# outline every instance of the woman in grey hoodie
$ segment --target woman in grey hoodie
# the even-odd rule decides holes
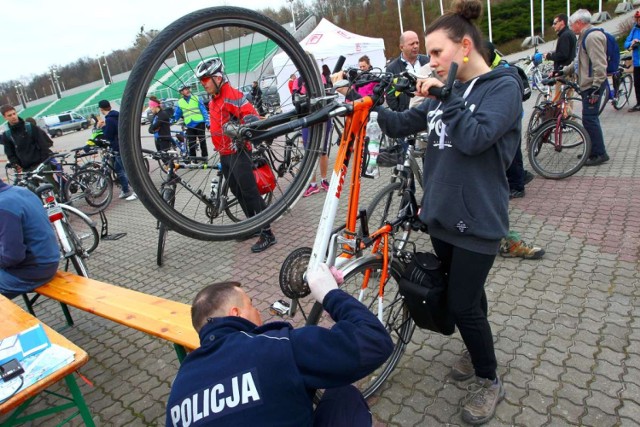
[[[462,414],[464,421],[474,424],[484,423],[493,417],[496,405],[504,398],[505,393],[496,371],[497,366],[491,329],[487,317],[487,301],[484,285],[499,248],[500,239],[507,234],[509,189],[505,173],[517,149],[521,131],[522,103],[522,84],[514,68],[500,67],[491,71],[485,60],[481,33],[471,21],[481,16],[481,0],[456,0],[452,11],[435,20],[426,31],[426,45],[431,67],[440,78],[431,78],[419,81],[416,92],[428,98],[419,106],[401,113],[379,108],[378,123],[389,137],[402,137],[425,130],[429,133],[424,165],[424,196],[421,213],[421,220],[427,224],[433,247],[449,275],[448,304],[467,349],[451,370],[455,380],[465,380],[475,376],[472,394],[464,403]],[[439,100],[428,94],[429,87],[442,87],[452,62],[456,62],[459,66],[451,95],[446,100]]]

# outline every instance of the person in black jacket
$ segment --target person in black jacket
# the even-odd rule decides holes
[[[265,112],[263,106],[262,95],[262,91],[257,81],[254,81],[252,85],[251,94],[253,103],[256,109],[260,116],[264,116]]]
[[[373,372],[391,355],[393,344],[384,326],[368,308],[338,288],[334,276],[324,263],[315,271],[307,274],[311,294],[337,322],[331,329],[317,326],[308,326],[296,329],[286,322],[263,323],[259,312],[237,282],[218,283],[206,287],[197,294],[192,305],[192,322],[200,337],[201,346],[185,358],[172,385],[166,412],[166,425],[175,427],[191,425],[223,427],[228,426],[371,426],[371,415],[361,394],[350,384]],[[317,389],[326,389],[314,414],[313,398]]]
[[[20,172],[24,169],[29,170],[34,168],[40,164],[52,154],[51,148],[52,142],[48,135],[40,128],[29,123],[28,126],[25,121],[19,117],[15,108],[10,105],[3,105],[0,110],[8,125],[8,130],[2,135],[2,140],[8,161]]]
[[[386,67],[386,71],[391,73],[398,74],[406,70],[417,72],[421,67],[429,62],[429,57],[425,55],[419,54],[420,42],[417,34],[412,31],[405,31],[400,37],[399,45],[401,52],[400,56],[394,60]],[[403,93],[399,94],[391,93],[386,96],[386,102],[390,109],[394,111],[404,111],[408,109],[410,100],[409,96]]]
[[[152,122],[149,128],[149,132],[154,134],[155,145],[157,151],[161,151],[170,149],[172,144],[172,140],[170,124],[171,119],[167,111],[162,108],[160,100],[154,96],[149,97],[149,107],[154,115]]]
[[[546,54],[545,59],[554,61],[554,73],[560,70],[565,66],[569,65],[575,57],[576,53],[576,46],[577,40],[576,35],[572,32],[568,26],[568,18],[566,14],[557,14],[553,20],[552,25],[558,36],[556,44],[556,50]],[[559,81],[555,86],[554,99],[555,103],[561,95],[562,85]]]

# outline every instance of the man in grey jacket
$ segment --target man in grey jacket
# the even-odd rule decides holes
[[[578,81],[581,91],[583,112],[582,117],[583,124],[589,135],[592,143],[591,153],[585,164],[587,166],[596,166],[609,160],[604,143],[603,134],[599,119],[599,101],[605,88],[607,61],[606,55],[607,51],[607,42],[605,34],[601,31],[595,29],[591,24],[591,13],[585,9],[579,9],[569,17],[569,24],[573,32],[579,36],[577,43],[577,55],[572,63],[563,68],[563,75],[577,74]]]

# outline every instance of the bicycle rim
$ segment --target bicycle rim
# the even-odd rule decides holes
[[[204,240],[227,240],[250,234],[281,216],[303,191],[317,158],[323,125],[310,127],[309,148],[295,174],[278,177],[271,206],[250,218],[242,216],[239,222],[230,221],[227,216],[212,217],[205,198],[209,196],[213,169],[197,170],[184,169],[177,172],[189,186],[177,185],[175,207],[170,207],[162,201],[158,190],[162,182],[160,174],[146,171],[143,162],[142,149],[152,149],[153,137],[142,132],[139,117],[148,96],[153,94],[159,97],[178,97],[178,88],[184,83],[192,85],[192,92],[199,96],[206,95],[203,88],[194,76],[194,69],[202,59],[220,56],[225,64],[225,71],[232,86],[241,87],[264,76],[274,74],[280,101],[279,110],[290,111],[293,107],[287,84],[290,74],[294,72],[306,80],[308,97],[314,98],[324,94],[316,64],[306,55],[297,41],[280,25],[261,14],[245,9],[233,7],[214,7],[187,14],[164,29],[147,47],[136,63],[127,82],[120,115],[121,154],[131,183],[144,206],[159,220],[183,235]],[[273,140],[272,150],[284,153],[285,137]],[[210,136],[206,136],[209,152],[213,152]],[[209,166],[216,166],[210,158]]]
[[[380,387],[393,371],[405,350],[406,346],[410,339],[414,328],[413,322],[398,290],[398,281],[401,275],[401,265],[399,261],[390,262],[390,276],[385,286],[385,307],[383,313],[383,322],[394,344],[394,350],[388,359],[375,371],[354,384],[362,393],[365,398],[369,397]],[[377,315],[378,311],[378,275],[382,268],[382,259],[371,259],[348,273],[344,279],[344,283],[340,285],[341,289],[358,299],[372,312]],[[328,314],[322,311],[322,304],[315,303],[309,315],[306,325],[317,325],[330,328],[334,323]],[[364,290],[364,296],[361,300],[359,297],[364,275],[368,269],[372,272],[369,282],[369,288]]]
[[[93,222],[90,219],[86,218],[64,205],[60,205],[64,212],[71,231],[74,235],[74,238],[83,249],[88,253],[93,252],[97,247],[99,243],[99,234],[97,229]]]
[[[601,114],[609,101],[611,100],[610,93],[610,87],[609,83],[607,83],[603,92],[599,100],[600,104],[599,105],[598,114]]]
[[[95,170],[82,170],[70,177],[64,186],[65,201],[87,214],[91,215],[96,214],[107,207],[110,203],[112,199],[113,182],[106,176],[102,173]]]
[[[89,271],[84,259],[84,251],[79,238],[67,222],[63,221],[62,226],[67,237],[70,243],[73,247],[73,253],[66,259],[70,260],[77,274],[85,277],[89,277]]]
[[[632,85],[632,78],[630,74],[625,74],[622,78],[619,85],[617,94],[616,99],[614,99],[613,105],[616,110],[619,110],[623,108],[627,105],[629,98]]]
[[[568,177],[576,173],[585,163],[591,150],[591,142],[585,129],[579,124],[570,120],[562,121],[560,132],[556,132],[556,122],[549,122],[541,126],[528,149],[529,162],[534,170],[543,177],[551,179],[560,179]],[[561,145],[561,149],[557,149],[557,144]]]

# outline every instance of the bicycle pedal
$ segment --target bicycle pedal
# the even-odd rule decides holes
[[[290,311],[290,304],[287,302],[283,300],[278,300],[272,304],[269,309],[270,314],[273,315],[277,315],[281,317],[284,317],[285,315],[289,315]]]

